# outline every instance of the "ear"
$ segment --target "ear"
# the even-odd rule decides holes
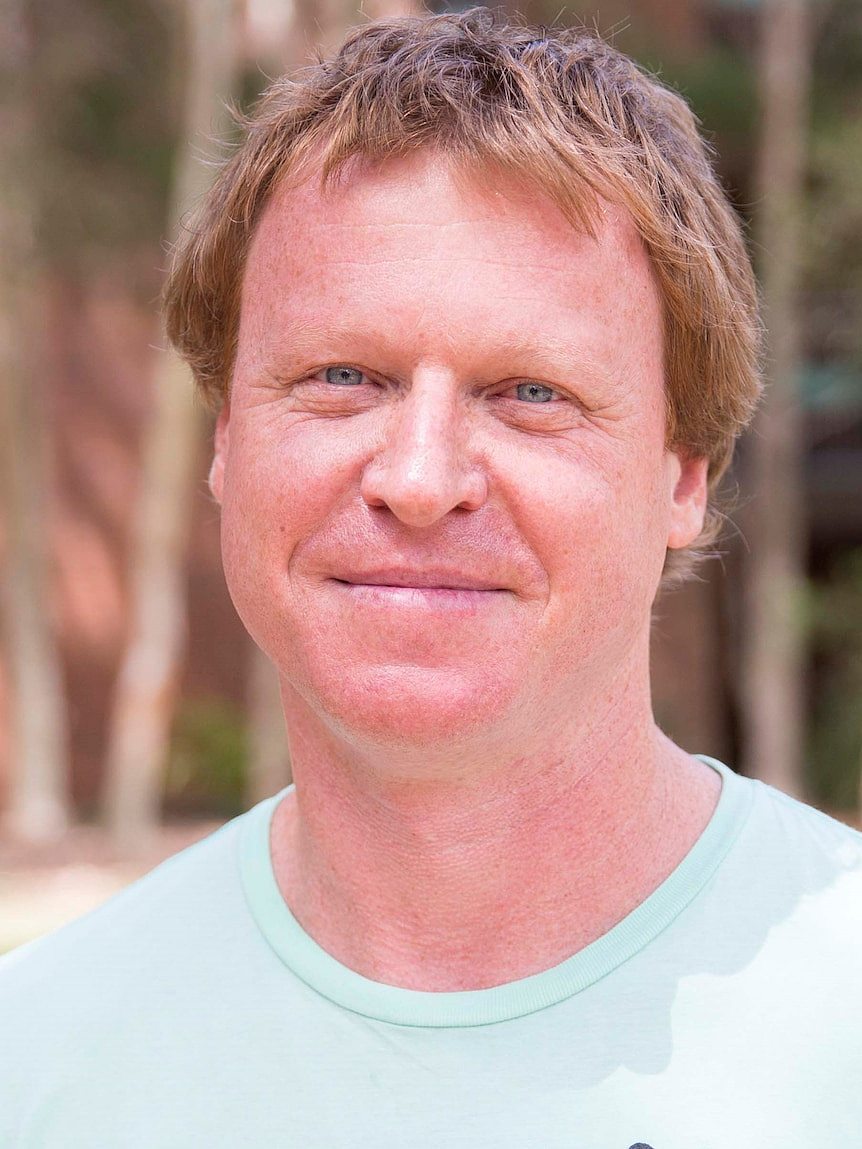
[[[229,445],[230,399],[226,399],[218,414],[214,435],[214,452],[208,478],[209,489],[214,499],[221,505],[223,494],[224,473]]]
[[[667,548],[678,549],[690,545],[702,531],[706,509],[708,492],[707,485],[708,458],[693,456],[681,449],[668,453],[671,485],[670,494],[670,510]]]

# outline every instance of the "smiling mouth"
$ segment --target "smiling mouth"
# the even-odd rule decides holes
[[[357,582],[341,579],[332,579],[333,583],[354,602],[370,609],[377,608],[384,609],[457,612],[472,614],[508,595],[502,587],[467,587],[459,585],[390,583],[384,582]]]
[[[476,594],[489,593],[501,593],[504,588],[494,587],[484,587],[468,586],[452,583],[409,582],[403,581],[394,582],[334,579],[333,581],[347,587],[364,587],[382,590],[411,590],[472,593]]]
[[[476,592],[500,592],[509,589],[467,572],[439,568],[426,570],[382,569],[364,571],[346,572],[343,576],[335,577],[331,580],[345,586],[359,586],[401,589]]]

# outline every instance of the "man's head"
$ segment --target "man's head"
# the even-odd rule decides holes
[[[597,40],[575,32],[538,40],[481,12],[372,24],[350,38],[336,60],[311,70],[301,84],[276,83],[205,206],[202,221],[180,250],[168,294],[168,329],[219,412],[210,487],[222,506],[222,544],[228,586],[246,627],[308,707],[368,745],[488,747],[488,733],[510,746],[544,731],[553,745],[582,699],[591,715],[620,702],[645,717],[650,606],[671,557],[701,539],[709,486],[716,482],[757,397],[754,291],[737,224],[714,181],[685,106]]]
[[[444,156],[466,173],[484,172],[490,180],[507,174],[551,198],[579,230],[594,229],[602,200],[625,208],[644,244],[661,294],[668,445],[707,459],[710,501],[703,530],[693,546],[668,551],[662,577],[667,585],[685,576],[697,555],[717,534],[721,518],[711,503],[738,436],[751,417],[759,395],[757,292],[738,220],[716,180],[692,113],[683,100],[593,34],[581,29],[539,33],[504,21],[482,8],[461,14],[378,21],[351,33],[335,59],[310,67],[296,80],[279,79],[268,90],[247,127],[245,140],[217,180],[194,230],[181,242],[166,295],[168,334],[192,367],[204,398],[217,409],[229,394],[238,334],[241,285],[250,241],[275,188],[297,182],[314,169],[327,181],[337,180],[355,160],[376,161],[426,148]]]

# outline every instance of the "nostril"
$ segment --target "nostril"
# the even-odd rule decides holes
[[[485,502],[486,483],[476,471],[464,471],[454,468],[420,476],[399,474],[397,468],[385,465],[367,469],[361,483],[360,492],[365,504],[374,507],[386,506],[405,524],[420,527],[430,526],[454,510],[476,510]]]

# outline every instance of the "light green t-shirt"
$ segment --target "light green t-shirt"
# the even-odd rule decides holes
[[[785,1149],[851,1149],[862,1144],[862,835],[761,783],[741,778],[713,759],[703,759],[722,774],[722,793],[710,824],[677,868],[646,901],[602,937],[552,970],[486,991],[449,993],[409,991],[373,982],[340,965],[303,932],[280,896],[270,863],[268,829],[280,792],[168,861],[87,916],[0,959],[0,1145],[5,1149],[360,1149]]]

